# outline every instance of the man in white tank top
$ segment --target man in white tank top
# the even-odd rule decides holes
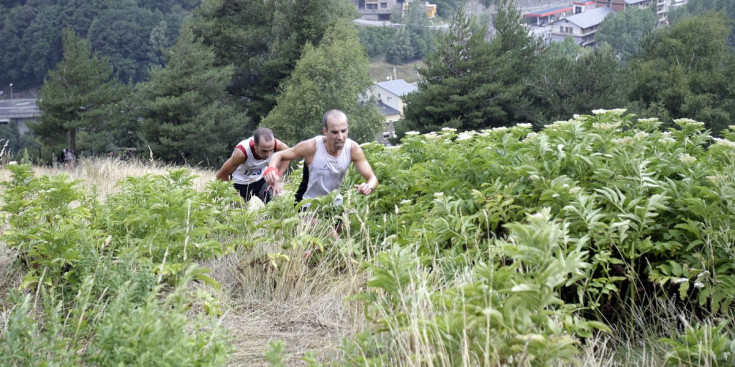
[[[265,172],[265,180],[272,186],[275,193],[281,193],[280,177],[283,171],[279,166],[284,162],[303,158],[305,162],[303,179],[297,195],[297,202],[303,198],[314,198],[319,196],[326,195],[340,187],[351,161],[359,173],[365,178],[366,182],[353,186],[359,194],[370,195],[378,185],[378,180],[364,154],[360,145],[348,138],[348,125],[347,116],[340,110],[329,110],[323,117],[323,135],[303,141],[293,147],[274,154]]]
[[[271,194],[263,177],[264,172],[268,165],[274,152],[285,150],[289,146],[274,138],[272,130],[262,127],[255,130],[253,137],[244,140],[237,144],[231,157],[226,161],[218,172],[216,177],[223,181],[234,181],[234,186],[246,202],[253,196],[257,196],[266,204],[271,198]],[[286,170],[289,162],[284,160],[278,167],[282,170]]]

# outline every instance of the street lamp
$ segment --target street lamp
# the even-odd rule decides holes
[[[10,86],[11,100],[11,106],[14,106],[13,89],[12,90],[13,84],[14,83],[10,83],[9,86]]]

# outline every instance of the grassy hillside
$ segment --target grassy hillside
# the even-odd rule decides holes
[[[432,365],[605,366],[731,366],[735,353],[732,307],[735,290],[735,267],[732,262],[735,218],[735,130],[725,133],[725,139],[713,139],[699,122],[681,118],[668,125],[654,119],[639,119],[620,110],[602,111],[553,123],[537,133],[525,125],[474,132],[443,131],[427,134],[409,133],[398,147],[364,144],[365,152],[382,185],[368,198],[349,189],[362,178],[351,170],[342,189],[344,233],[337,240],[330,235],[333,194],[313,203],[318,212],[300,212],[291,198],[301,173],[297,168],[285,182],[287,192],[265,206],[253,202],[243,206],[230,184],[214,181],[214,172],[109,160],[83,161],[70,171],[11,164],[0,167],[3,222],[0,263],[0,365],[25,365],[39,359],[62,365],[373,365],[396,366]]]

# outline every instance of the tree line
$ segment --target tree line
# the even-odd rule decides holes
[[[670,26],[659,26],[655,9],[631,9],[619,12],[603,21],[596,36],[598,48],[582,49],[570,38],[563,42],[545,45],[529,33],[521,23],[521,13],[507,2],[502,3],[493,20],[494,34],[489,36],[488,27],[474,23],[461,10],[455,17],[448,33],[439,39],[436,52],[429,56],[420,70],[419,91],[407,96],[404,120],[396,124],[399,138],[408,131],[428,132],[448,127],[464,130],[474,130],[512,125],[518,123],[530,123],[538,127],[560,120],[567,120],[574,114],[590,113],[594,109],[624,108],[643,117],[657,117],[665,122],[677,118],[691,118],[703,122],[716,134],[735,122],[735,58],[730,40],[734,6],[725,1],[705,0],[691,0],[688,6],[676,13]],[[705,2],[720,11],[704,11],[701,2]]]
[[[354,7],[344,0],[315,0],[311,1],[203,0],[182,22],[172,45],[160,49],[159,63],[148,64],[143,79],[123,78],[123,69],[115,64],[119,53],[96,50],[92,37],[67,26],[62,34],[63,54],[46,75],[39,96],[40,120],[31,126],[38,140],[10,136],[11,149],[34,146],[46,161],[63,148],[99,154],[130,146],[170,162],[216,166],[226,159],[235,143],[259,125],[272,127],[280,139],[293,143],[319,133],[318,122],[323,112],[333,107],[345,110],[351,118],[351,137],[359,141],[371,141],[382,125],[381,115],[365,93],[372,83],[368,71],[371,52],[365,30],[358,31],[350,21],[355,17]],[[605,20],[598,34],[600,47],[593,50],[579,48],[570,38],[565,42],[546,45],[529,34],[521,22],[521,14],[510,2],[502,1],[490,24],[468,16],[459,8],[446,34],[429,33],[424,12],[408,13],[409,22],[399,31],[413,36],[405,43],[424,54],[418,91],[406,97],[405,118],[396,125],[399,135],[411,130],[425,132],[447,127],[469,130],[528,123],[539,126],[596,109],[625,108],[646,117],[658,117],[665,121],[684,116],[704,121],[715,133],[733,122],[735,66],[727,6],[715,13],[702,13],[700,2],[716,0],[692,0],[669,27],[659,27],[653,9],[623,11]]]

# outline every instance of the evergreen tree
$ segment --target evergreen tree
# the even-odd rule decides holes
[[[318,44],[328,26],[340,19],[353,19],[355,10],[350,3],[342,0],[275,0],[271,1],[251,0],[204,0],[196,12],[193,26],[196,35],[203,36],[206,44],[214,46],[217,53],[217,65],[236,65],[235,73],[228,89],[230,93],[241,98],[245,102],[243,106],[254,120],[258,121],[268,113],[275,105],[280,84],[288,79],[302,53],[302,49],[307,42]]]
[[[648,8],[630,8],[616,13],[611,16],[606,17],[600,25],[600,30],[595,33],[595,40],[598,44],[607,43],[611,46],[614,53],[623,61],[627,61],[640,51],[642,39],[656,28],[658,21],[655,7]]]
[[[408,130],[433,131],[446,126],[465,130],[507,125],[518,122],[525,114],[522,98],[527,88],[522,77],[533,68],[536,58],[534,54],[538,45],[537,41],[530,36],[520,21],[520,13],[509,3],[500,8],[494,23],[497,33],[491,41],[485,42],[486,28],[473,28],[472,23],[461,10],[454,18],[447,34],[440,40],[437,52],[427,58],[425,67],[420,69],[421,78],[418,92],[406,95],[405,122],[398,129],[400,133]]]
[[[554,121],[568,119],[574,114],[590,113],[594,109],[604,109],[621,108],[627,106],[624,69],[609,45],[605,44],[599,48],[591,51],[580,47],[569,37],[564,43],[552,43],[548,49],[544,51],[534,70],[529,73],[528,83],[530,87],[528,94],[530,102],[526,108],[529,120],[539,127]]]
[[[63,147],[70,147],[74,152],[100,144],[95,141],[96,135],[106,130],[105,120],[109,112],[108,107],[121,99],[124,94],[108,60],[92,54],[89,43],[75,34],[68,28],[63,34],[64,57],[48,75],[39,93],[38,107],[41,113],[38,123],[28,125],[38,136],[46,148],[59,150]],[[89,133],[89,140],[78,141],[79,133]]]
[[[397,32],[393,43],[386,53],[386,61],[392,64],[397,65],[403,64],[409,62],[414,59],[415,51],[412,45],[409,33],[405,28],[401,28]]]
[[[217,166],[226,160],[234,144],[250,132],[249,121],[245,115],[237,112],[228,102],[229,96],[226,92],[226,87],[232,76],[233,66],[215,67],[215,52],[194,35],[190,28],[185,26],[182,30],[175,46],[165,51],[167,62],[165,67],[159,67],[151,69],[151,81],[137,84],[138,96],[140,100],[138,112],[141,117],[140,135],[142,148],[150,148],[154,155],[166,161],[181,164],[203,164],[207,166]]]
[[[722,13],[709,13],[703,16],[697,16],[683,19],[666,28],[657,31],[644,41],[642,55],[632,61],[630,82],[632,89],[629,97],[641,115],[660,117],[664,121],[670,118],[692,118],[703,122],[716,133],[731,124],[735,119],[733,87],[733,59],[732,49],[726,45],[726,40],[731,30]]]
[[[346,19],[335,23],[325,34],[318,46],[314,47],[309,42],[304,48],[303,55],[297,64],[286,87],[278,97],[276,106],[261,123],[265,126],[272,128],[279,138],[290,144],[321,134],[321,119],[324,113],[331,109],[342,109],[349,117],[349,137],[357,142],[373,141],[381,126],[382,117],[374,104],[360,104],[360,100],[365,98],[364,94],[372,84],[369,72],[368,58],[360,44],[354,25]]]

